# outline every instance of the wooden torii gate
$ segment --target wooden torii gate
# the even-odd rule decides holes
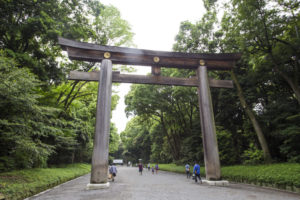
[[[240,54],[205,54],[185,53],[143,50],[139,49],[99,45],[88,43],[78,42],[63,38],[59,38],[59,43],[63,49],[67,51],[70,59],[75,60],[98,62],[102,62],[100,72],[84,72],[72,71],[69,76],[69,80],[89,81],[99,81],[98,92],[96,122],[90,184],[88,184],[88,189],[104,188],[110,186],[107,180],[108,164],[110,121],[111,99],[111,92],[112,82],[127,83],[152,84],[185,86],[191,86],[198,87],[198,94],[200,114],[201,127],[203,142],[206,176],[206,180],[220,180],[221,176],[219,156],[211,97],[210,87],[234,88],[231,80],[216,80],[208,78],[207,70],[230,70],[241,56]],[[152,75],[148,76],[140,75],[130,75],[112,71],[112,64],[120,64],[152,66]],[[195,69],[198,77],[186,78],[164,77],[160,75],[160,67],[178,68],[185,69]]]

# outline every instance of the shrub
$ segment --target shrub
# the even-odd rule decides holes
[[[245,150],[242,156],[243,162],[245,164],[259,164],[263,162],[263,151],[258,149],[253,143],[250,143],[249,149]]]
[[[75,178],[84,174],[88,173],[90,170],[90,165],[86,164],[73,164],[69,165],[63,165],[59,167],[47,168],[42,168],[28,169],[8,172],[4,173],[0,173],[0,193],[4,194],[7,200],[14,200],[23,199],[45,190],[54,186]]]
[[[300,164],[294,163],[282,163],[280,164],[260,165],[244,166],[246,165],[226,166],[221,168],[222,178],[230,181],[246,183],[272,187],[300,192]],[[184,168],[184,164],[179,166],[174,164],[160,164],[160,169],[162,170],[180,173],[185,173]],[[201,166],[201,176],[205,176],[205,168]]]

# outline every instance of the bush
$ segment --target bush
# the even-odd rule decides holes
[[[300,164],[285,163],[283,164],[257,165],[255,166],[242,166],[244,165],[236,166],[230,166],[222,168],[222,176],[223,178],[237,182],[242,182],[251,183],[259,185],[265,185],[273,187],[284,188],[291,187],[295,189],[300,187]]]
[[[173,172],[178,173],[185,173],[185,165],[168,164],[159,164],[159,169],[161,170]],[[205,167],[200,165],[200,172],[201,176],[205,176]],[[193,167],[192,163],[190,166],[191,171],[190,171],[192,174]]]
[[[300,126],[295,125],[291,125],[285,129],[280,133],[284,139],[283,143],[280,146],[280,152],[288,158],[286,159],[290,162],[296,162],[300,163],[300,153],[299,155],[300,149],[300,144],[299,146],[300,140]],[[300,120],[300,114],[299,114],[297,119]]]
[[[263,156],[263,151],[258,149],[252,142],[249,147],[249,149],[245,150],[242,156],[243,162],[244,164],[248,165],[248,164],[252,165],[254,164],[258,164],[262,163],[264,159]]]
[[[54,186],[75,178],[84,174],[90,172],[90,165],[86,164],[74,164],[70,165],[64,165],[59,167],[47,168],[42,168],[28,169],[9,172],[4,173],[0,173],[0,193],[4,194],[7,200],[14,200],[23,199],[27,197],[31,196]]]
[[[281,164],[260,165],[244,166],[246,165],[228,166],[222,167],[221,170],[222,178],[231,181],[235,182],[239,182],[271,187],[290,190],[293,191],[300,192],[300,164],[292,163],[283,163]],[[161,170],[174,172],[179,173],[185,173],[184,165],[166,164],[159,164]],[[201,176],[205,176],[205,168],[201,166]]]
[[[39,105],[38,100],[39,96],[36,91],[40,84],[32,73],[27,69],[16,67],[16,62],[12,59],[4,56],[2,51],[0,51],[0,133],[0,172],[18,168],[43,167],[47,165],[47,160],[49,156],[53,151],[53,146],[45,144],[40,139],[45,135],[43,130],[49,127],[44,122],[48,121],[46,114],[50,112],[48,108],[46,111],[44,107]]]
[[[234,145],[232,133],[231,132],[224,129],[223,127],[217,126],[216,128],[216,132],[217,136],[219,153],[220,161],[222,164],[223,165],[229,165],[235,163],[236,159],[237,161],[237,156],[235,148],[233,148]]]

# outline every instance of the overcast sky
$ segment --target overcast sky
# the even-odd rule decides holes
[[[143,49],[156,50],[171,51],[174,43],[174,39],[179,30],[180,22],[188,20],[188,21],[195,22],[201,18],[205,11],[201,0],[100,0],[103,4],[116,6],[121,14],[122,18],[128,21],[134,34],[134,42],[137,46],[137,48]],[[115,111],[113,111],[112,121],[116,124],[119,133],[125,129],[128,119],[127,119],[124,111],[125,107],[124,100],[124,95],[126,95],[131,85],[122,83],[120,86],[112,88],[120,92],[118,94],[120,97],[119,103]],[[145,67],[137,72],[140,74],[145,74],[151,71],[150,67]]]

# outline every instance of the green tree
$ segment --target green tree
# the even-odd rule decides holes
[[[210,6],[205,6],[209,9],[202,19],[194,25],[190,23],[184,23],[180,28],[179,34],[176,36],[177,42],[174,46],[175,51],[176,50],[188,52],[207,52],[211,53],[222,52],[220,53],[239,51],[240,48],[233,49],[226,45],[234,46],[238,46],[231,42],[237,42],[233,39],[228,37],[225,40],[223,35],[226,34],[226,30],[230,31],[227,26],[231,27],[229,23],[224,17],[222,24],[224,29],[218,30],[216,28],[218,21],[216,15],[216,8],[213,1],[211,2],[205,1],[204,4],[210,3]],[[234,82],[237,86],[238,96],[242,105],[251,121],[260,143],[264,151],[265,160],[269,161],[271,157],[267,143],[261,127],[259,124],[251,107],[248,106],[243,95],[243,91],[233,71],[231,72]],[[225,79],[228,75],[222,72],[210,73],[211,77],[221,78]],[[214,110],[218,105],[221,99],[217,98],[217,99],[214,103]],[[230,98],[228,95],[222,98]],[[218,117],[218,111],[217,109],[216,117]],[[238,36],[236,33],[234,36]],[[216,118],[218,124],[218,118]],[[222,92],[220,90],[219,94]],[[225,109],[224,107],[221,109]]]
[[[199,117],[198,113],[196,89],[192,88],[150,85],[133,85],[130,92],[127,95],[125,99],[126,111],[129,114],[137,115],[145,121],[152,122],[156,122],[150,128],[156,136],[160,131],[160,141],[163,141],[163,151],[166,155],[162,157],[168,160],[170,156],[174,161],[178,161],[185,157],[182,153],[182,149],[183,147],[182,142],[184,138],[189,136],[194,130],[195,121],[199,122]],[[183,71],[179,71],[167,69],[162,70],[164,76],[188,76],[191,74]],[[158,158],[160,152],[158,152],[156,158]],[[198,130],[198,135],[200,135],[200,131]],[[156,137],[152,138],[158,141]]]
[[[255,68],[264,68],[265,71],[272,71],[280,76],[287,83],[294,94],[293,96],[298,102],[300,105],[299,68],[298,56],[300,52],[300,40],[298,30],[300,25],[299,21],[300,17],[299,6],[300,6],[299,2],[286,0],[270,1],[232,1],[238,24],[236,24],[236,28],[240,30],[241,35],[239,43],[249,55],[249,60]]]
[[[13,59],[5,57],[1,51],[0,60],[0,97],[1,101],[0,106],[1,111],[0,118],[0,142],[1,146],[0,157],[1,162],[0,167],[0,171],[16,168],[31,167],[41,167],[46,165],[48,158],[54,150],[54,146],[48,144],[43,141],[49,134],[53,134],[58,130],[51,127],[51,123],[46,119],[52,116],[57,110],[39,104],[38,100],[39,96],[35,90],[39,83],[33,74],[26,69],[20,69],[16,67],[17,65]]]
[[[124,157],[126,161],[130,161],[134,163],[139,161],[138,160],[138,159],[142,159],[144,163],[149,162],[150,158],[150,151],[151,147],[149,130],[146,128],[148,127],[144,121],[143,123],[139,117],[133,117],[127,124],[125,129],[121,134],[121,138],[123,146],[124,144],[124,148],[123,157]]]
[[[259,116],[265,125],[265,131],[270,133],[266,136],[274,143],[270,144],[273,154],[282,159],[278,147],[283,141],[277,132],[290,123],[285,120],[286,117],[295,115],[299,110],[299,106],[294,105],[293,101],[299,101],[299,65],[297,56],[293,56],[299,54],[299,38],[298,34],[299,24],[299,3],[291,1],[232,1],[233,7],[229,6],[228,13],[224,15],[222,28],[225,34],[224,47],[229,51],[236,51],[238,48],[243,54],[243,65],[248,66],[248,71],[252,73],[247,78],[247,83],[256,83],[251,86],[257,89],[250,95],[246,98],[241,94],[242,87],[237,87],[240,91],[240,98],[244,99],[244,103],[247,113],[250,113],[250,118],[253,122],[253,111],[249,110],[255,106],[260,105]],[[288,109],[278,109],[278,107],[283,107],[287,108],[292,105],[297,108],[292,112]],[[280,125],[272,123],[279,118],[282,119]],[[266,155],[266,145],[261,145],[264,151],[264,155],[266,159]],[[245,102],[255,102],[254,106],[249,105]],[[259,137],[260,143],[264,143],[261,136]],[[246,85],[250,85],[245,82],[240,84]],[[290,132],[295,136],[295,131]],[[287,129],[291,131],[296,129]],[[277,126],[277,130],[273,129]],[[241,80],[241,75],[238,79]]]
[[[63,69],[58,67],[58,63],[56,59],[60,54],[60,49],[54,46],[57,36],[65,30],[66,31],[76,30],[82,34],[88,32],[86,28],[84,17],[77,11],[83,7],[78,1],[59,1],[55,0],[45,1],[32,1],[28,0],[22,1],[12,0],[14,1],[0,0],[0,48],[6,50],[10,56],[17,60],[19,67],[25,67],[30,69],[32,73],[36,74],[41,81],[56,82],[63,79]],[[63,29],[65,24],[69,24],[71,29]],[[74,19],[78,20],[83,24],[79,25]],[[77,24],[77,29],[75,28]]]
[[[61,48],[56,44],[57,36],[61,36],[82,41],[96,42],[105,45],[131,45],[131,40],[133,35],[127,22],[121,19],[119,11],[111,6],[105,6],[96,0],[90,1],[81,0],[67,1],[52,0],[48,1],[14,1],[0,0],[0,47],[3,52],[4,57],[1,52],[1,62],[7,63],[10,58],[15,61],[12,67],[5,71],[0,80],[4,82],[8,80],[16,83],[8,90],[3,86],[3,93],[9,96],[1,96],[3,107],[1,131],[3,142],[1,160],[2,169],[12,169],[16,167],[31,167],[72,162],[89,161],[92,149],[92,140],[94,133],[95,116],[91,114],[96,112],[97,83],[79,82],[64,82],[67,73],[71,70],[91,71],[97,68],[99,64],[74,61],[70,62],[62,53]],[[111,137],[111,152],[114,152],[119,143],[116,134],[116,130],[112,124]],[[118,99],[117,95],[112,96],[112,109],[115,109]],[[13,74],[14,69],[17,75],[5,77],[8,73]],[[19,104],[28,105],[24,110]],[[23,84],[27,88],[20,88]],[[8,113],[10,109],[14,113]]]

